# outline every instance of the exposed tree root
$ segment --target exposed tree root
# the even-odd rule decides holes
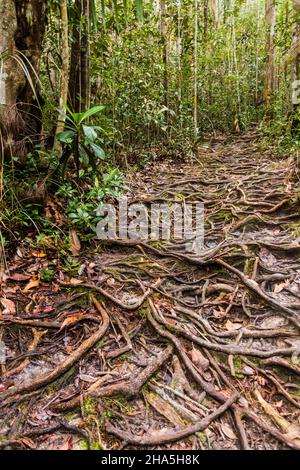
[[[196,424],[187,426],[181,430],[178,431],[172,430],[160,432],[156,432],[152,435],[142,436],[137,436],[114,427],[111,423],[107,422],[105,427],[108,432],[125,441],[130,444],[147,446],[150,445],[154,445],[177,441],[187,437],[197,432],[204,431],[211,423],[225,412],[232,404],[236,399],[236,395],[233,394],[226,402],[209,415],[202,419]]]

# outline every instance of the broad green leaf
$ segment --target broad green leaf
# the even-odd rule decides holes
[[[82,122],[90,117],[103,111],[105,107],[103,105],[99,105],[91,108],[85,112],[84,113],[80,113],[79,117],[78,124],[81,124]]]
[[[90,146],[91,149],[95,155],[97,157],[101,159],[105,159],[105,153],[103,149],[97,145],[93,143],[91,143]]]
[[[64,131],[57,134],[56,137],[57,140],[63,143],[70,144],[73,142],[75,136],[75,132],[71,130],[66,130],[68,131]]]
[[[89,141],[93,142],[95,141],[97,137],[97,133],[94,128],[93,126],[82,125],[82,129],[85,136]]]
[[[82,159],[83,158],[86,164],[87,162],[88,164],[90,156],[88,150],[88,149],[85,145],[81,144],[79,144],[79,153]]]

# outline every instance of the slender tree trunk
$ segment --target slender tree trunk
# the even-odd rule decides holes
[[[214,23],[214,24],[217,28],[219,24],[218,11],[218,7],[217,0],[208,0],[208,7],[211,13]]]
[[[169,88],[168,65],[168,46],[167,39],[166,16],[166,11],[165,0],[160,0],[160,30],[163,52],[163,78],[164,100],[164,105],[167,109],[165,113],[167,123],[169,123]]]
[[[259,38],[257,35],[255,49],[256,49],[255,66],[255,98],[254,102],[258,105],[259,97],[258,98],[259,80]],[[257,6],[257,29],[259,32],[260,18],[260,4],[258,1]]]
[[[81,43],[81,91],[81,110],[85,110],[89,108],[90,104],[90,81],[89,77],[90,69],[90,57],[89,34],[90,8],[89,4],[90,0],[82,0],[82,15],[84,19],[83,28],[82,38]]]
[[[71,61],[70,70],[69,97],[69,101],[73,110],[77,112],[83,111],[89,108],[90,104],[90,26],[90,0],[75,0],[74,6],[75,16],[73,24],[72,37]]]
[[[266,62],[265,73],[264,94],[264,98],[266,113],[269,117],[271,112],[270,107],[274,91],[274,87],[275,61],[275,0],[265,0],[265,14],[266,36]]]
[[[193,107],[194,133],[195,137],[197,137],[198,133],[198,0],[195,0],[195,4],[194,5],[195,9],[194,28],[194,92]]]
[[[293,11],[294,15],[293,24],[293,34],[291,50],[292,66],[292,81],[300,79],[300,22],[300,0],[293,0]]]
[[[225,24],[227,20],[227,16],[229,5],[230,0],[223,0],[223,23]]]
[[[178,18],[177,23],[177,50],[178,72],[178,110],[180,127],[182,130],[182,56],[182,29],[181,6],[181,1],[183,0],[178,0],[177,9]]]
[[[232,43],[233,59],[235,71],[235,74],[237,78],[236,81],[236,110],[234,122],[234,126],[236,131],[238,132],[240,131],[240,127],[241,105],[241,96],[240,91],[239,74],[239,70],[237,56],[236,35],[236,26],[234,13],[233,11],[232,18]]]
[[[285,27],[288,31],[289,24],[290,6],[289,0],[285,0]],[[284,78],[284,82],[286,82],[288,73],[288,56],[286,53],[284,57],[283,74]]]
[[[68,95],[69,100],[69,104],[71,108],[75,112],[79,112],[79,108],[80,82],[80,63],[81,55],[80,51],[81,41],[81,30],[80,26],[81,16],[81,0],[75,0],[74,7],[74,15],[72,33],[71,60],[70,66],[69,87],[69,91]]]
[[[68,97],[69,70],[69,55],[68,32],[68,9],[67,0],[60,0],[61,24],[61,58],[62,62],[61,73],[60,92],[59,103],[59,113],[56,134],[61,133],[64,129],[65,122],[66,116],[66,105]],[[54,148],[59,151],[60,147],[59,142],[55,140]]]
[[[206,47],[207,37],[208,19],[208,0],[204,0],[203,9],[203,43],[204,47]]]

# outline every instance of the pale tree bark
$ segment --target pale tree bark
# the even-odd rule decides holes
[[[294,17],[293,22],[293,34],[291,50],[292,68],[292,81],[299,80],[300,76],[300,19],[300,0],[292,0]]]
[[[178,80],[178,113],[180,117],[180,128],[182,128],[182,111],[181,107],[182,103],[182,29],[181,6],[181,1],[183,0],[178,0],[177,7],[178,20],[177,23],[177,39],[176,44],[177,52],[178,68],[178,72],[177,76]]]
[[[24,156],[28,150],[24,138],[29,135],[33,138],[38,135],[41,129],[41,113],[39,100],[40,96],[37,77],[39,70],[39,63],[42,50],[42,44],[46,25],[47,11],[47,2],[40,0],[0,0],[0,51],[1,55],[0,94],[1,99],[0,108],[0,117],[1,133],[5,146],[20,156]]]
[[[259,98],[259,37],[257,34],[255,50],[256,48],[255,68],[255,103],[258,104]],[[260,21],[260,4],[258,1],[257,6],[257,31],[259,31]]]
[[[196,138],[198,134],[198,0],[195,0],[194,6],[195,10],[194,15],[195,15],[194,20],[194,89],[193,110],[194,130],[194,134]]]
[[[236,24],[234,12],[233,11],[232,18],[232,44],[233,60],[235,72],[236,78],[237,76],[236,85],[236,96],[237,100],[236,107],[236,111],[234,121],[234,126],[236,131],[240,133],[240,128],[241,106],[241,97],[239,79],[239,71],[237,55],[237,51],[236,30]]]
[[[208,7],[209,9],[214,22],[214,24],[217,28],[219,25],[219,16],[217,0],[208,0]]]
[[[62,62],[61,73],[60,94],[59,103],[59,113],[57,126],[56,131],[56,135],[64,130],[65,121],[66,117],[66,105],[68,97],[69,79],[69,55],[68,32],[68,11],[67,0],[60,0],[61,22],[61,58]],[[59,141],[55,140],[54,148],[58,151],[60,150],[60,146]]]
[[[209,0],[204,0],[203,9],[203,45],[206,49],[207,36],[208,24],[208,16],[209,4]]]
[[[267,113],[268,115],[270,112],[270,107],[274,91],[274,86],[275,82],[274,78],[275,70],[275,23],[276,19],[275,6],[275,0],[265,0],[265,14],[266,36],[266,63],[265,70],[264,93],[264,101]]]
[[[9,107],[13,106],[16,102],[17,91],[20,84],[22,85],[24,81],[23,76],[20,72],[17,82],[15,81],[16,63],[13,57],[16,50],[14,37],[17,29],[17,20],[15,6],[15,1],[11,0],[0,0],[0,16],[1,20],[0,25],[0,59],[1,57],[0,68],[0,118],[6,113]]]

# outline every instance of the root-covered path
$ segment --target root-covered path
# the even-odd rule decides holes
[[[170,162],[155,164],[128,180],[131,201],[179,203],[203,202],[205,207],[205,251],[198,256],[187,253],[182,242],[110,242],[79,254],[73,262],[79,268],[72,274],[60,268],[61,261],[54,249],[42,254],[23,249],[22,255],[12,260],[9,274],[2,282],[3,311],[0,317],[0,335],[6,346],[6,363],[2,365],[0,388],[0,446],[22,448],[79,448],[85,446],[107,449],[133,448],[178,449],[300,449],[300,260],[300,225],[297,176],[291,160],[277,157],[261,150],[253,133],[232,141],[220,139],[210,146],[202,146],[194,162],[181,164]],[[51,283],[27,284],[45,267],[45,263],[56,265],[57,275]]]

